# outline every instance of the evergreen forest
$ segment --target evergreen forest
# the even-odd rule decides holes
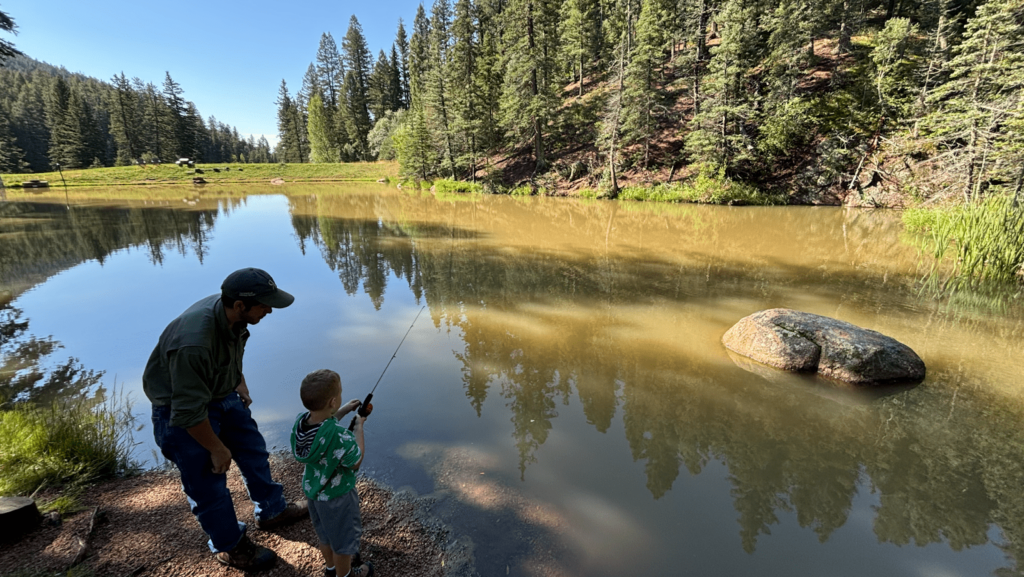
[[[0,69],[0,172],[43,172],[53,170],[58,163],[64,169],[169,162],[185,157],[204,162],[271,162],[275,158],[266,137],[244,139],[235,128],[220,122],[212,115],[205,121],[194,104],[185,98],[184,89],[167,73],[161,85],[126,76],[123,72],[105,82],[37,61],[17,52],[10,46],[11,53]]]
[[[999,190],[1019,197],[1024,171],[1024,0],[454,0],[435,0],[428,10],[421,4],[408,31],[400,18],[393,44],[374,58],[354,15],[340,46],[326,31],[298,89],[291,93],[283,80],[278,97],[279,158],[288,162],[330,162],[397,158],[406,177],[426,180],[447,179],[564,190],[591,188],[614,196],[630,184],[663,185],[696,175],[752,184],[762,191],[782,193],[788,202],[842,202],[878,206],[905,205],[909,199],[974,199]]]

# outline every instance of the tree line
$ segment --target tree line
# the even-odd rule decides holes
[[[172,162],[183,156],[203,162],[273,162],[275,157],[266,138],[242,137],[237,130],[211,116],[204,121],[195,105],[185,98],[183,88],[167,73],[161,86],[119,73],[106,82],[51,66],[21,55],[13,55],[0,70],[0,172],[30,172],[51,171],[57,163],[66,168],[117,166],[154,162]]]
[[[617,189],[616,172],[702,165],[746,181],[769,185],[781,175],[800,189],[857,188],[879,150],[890,150],[910,167],[914,185],[932,193],[976,195],[995,185],[1019,192],[1024,174],[1024,100],[1024,3],[1018,0],[454,0],[434,0],[429,13],[420,5],[409,37],[400,19],[395,42],[373,62],[355,15],[339,52],[330,33],[324,33],[316,56],[294,97],[282,81],[279,101],[279,131],[289,162],[398,158],[407,176],[475,179],[491,158],[498,154],[527,162],[533,176],[564,167],[565,159],[583,158],[577,174],[588,174]]]

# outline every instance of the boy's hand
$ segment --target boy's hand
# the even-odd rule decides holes
[[[354,417],[355,422],[355,426],[353,430],[361,430],[366,419],[367,418],[362,416],[358,414]]]
[[[340,412],[344,413],[348,413],[357,409],[361,405],[361,401],[358,399],[353,399],[347,403],[341,408]]]

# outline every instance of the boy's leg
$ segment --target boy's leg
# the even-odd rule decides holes
[[[193,513],[210,539],[209,545],[214,552],[229,551],[239,543],[245,532],[236,517],[231,497],[226,485],[226,474],[213,474],[210,453],[195,440],[184,428],[170,426],[170,407],[153,407],[154,439],[165,457],[176,465],[181,475],[182,487],[190,502]],[[209,416],[211,425],[216,434],[220,428],[219,413],[211,410]]]
[[[255,505],[255,514],[258,521],[266,521],[285,511],[288,504],[284,498],[282,485],[272,480],[269,465],[269,456],[265,441],[249,411],[244,405],[236,393],[232,393],[219,402],[223,412],[223,422],[219,437],[232,453],[233,459],[241,473],[250,498]]]

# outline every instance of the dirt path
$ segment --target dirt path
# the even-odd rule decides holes
[[[208,550],[205,537],[189,508],[176,473],[150,471],[138,477],[106,482],[91,489],[81,500],[85,510],[67,517],[59,527],[44,526],[18,543],[5,545],[0,552],[0,575],[22,569],[66,571],[79,551],[79,540],[86,537],[95,507],[102,513],[89,542],[89,553],[81,565],[99,576],[125,577],[150,576],[243,576],[244,572],[218,564]],[[423,503],[404,493],[397,493],[363,478],[358,484],[364,529],[362,555],[374,563],[377,575],[437,577],[473,574],[472,561],[454,550],[445,550],[449,531],[425,517]],[[249,524],[249,534],[255,542],[273,549],[280,558],[275,568],[262,574],[278,577],[321,576],[324,565],[316,544],[316,537],[310,522],[301,522],[272,533],[256,530],[251,505],[236,467],[229,474],[229,482],[239,519]],[[275,479],[282,483],[288,500],[302,498],[299,491],[302,465],[277,458],[271,462]]]

